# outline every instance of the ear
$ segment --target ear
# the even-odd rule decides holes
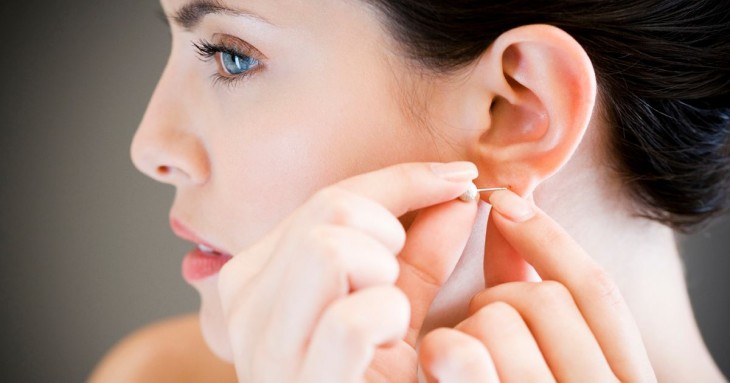
[[[596,79],[591,61],[581,46],[569,35],[557,27],[546,25],[528,25],[509,30],[498,37],[476,63],[469,81],[473,81],[483,105],[489,110],[488,116],[481,110],[481,126],[470,141],[470,154],[480,170],[480,177],[475,181],[479,187],[508,186],[518,194],[529,195],[539,183],[558,171],[571,157],[586,131],[596,99]]]

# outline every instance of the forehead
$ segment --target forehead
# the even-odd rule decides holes
[[[162,7],[168,16],[173,17],[180,14],[181,10],[207,13],[226,14],[230,16],[238,16],[245,15],[250,13],[253,19],[259,18],[277,27],[286,28],[319,26],[323,27],[337,25],[343,26],[353,25],[354,20],[366,18],[371,22],[375,21],[375,14],[368,8],[364,2],[357,0],[217,0],[161,0]]]
[[[183,19],[201,24],[205,24],[208,17],[239,26],[245,37],[250,37],[260,33],[266,36],[268,41],[265,48],[276,46],[287,52],[301,54],[303,49],[318,53],[323,60],[325,55],[352,55],[365,52],[373,59],[378,59],[387,64],[393,71],[403,61],[398,44],[387,31],[382,22],[379,12],[364,0],[245,0],[241,1],[227,0],[161,0],[164,11],[174,24],[181,24],[180,15],[190,11]],[[326,57],[340,61],[343,57]],[[209,25],[208,31],[217,29]]]

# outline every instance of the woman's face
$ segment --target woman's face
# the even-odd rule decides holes
[[[397,163],[415,161],[447,161],[462,157],[453,144],[459,137],[444,138],[418,125],[407,105],[423,98],[403,97],[420,88],[420,81],[397,56],[394,46],[375,13],[360,1],[338,0],[300,1],[287,0],[213,1],[161,0],[171,24],[173,38],[170,58],[132,144],[132,158],[137,167],[152,178],[176,186],[176,196],[169,216],[207,243],[234,255],[254,243],[318,189],[347,177]],[[201,318],[206,341],[218,355],[229,359],[227,336],[218,301],[216,275],[190,281],[202,296]],[[432,87],[429,92],[430,103],[436,102],[441,91]],[[438,110],[439,104],[428,106]]]

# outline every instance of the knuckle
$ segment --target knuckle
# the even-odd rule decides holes
[[[375,272],[378,274],[378,279],[388,284],[392,284],[396,282],[400,274],[400,265],[394,256],[388,252],[383,252],[383,254],[377,255],[373,253],[373,262],[376,266]]]
[[[405,246],[407,233],[401,222],[395,216],[391,215],[390,217],[392,224],[388,226],[392,227],[390,234],[392,237],[393,242],[392,246],[396,253],[400,252]]]
[[[405,164],[401,164],[393,167],[393,177],[403,183],[407,185],[411,185],[415,187],[418,183],[418,178],[416,175],[416,165],[411,163],[407,163]]]
[[[326,221],[334,224],[343,225],[349,225],[355,220],[356,210],[353,198],[349,192],[333,186],[324,189],[319,192],[317,207],[324,212]]]
[[[419,348],[419,360],[427,370],[430,370],[432,374],[439,375],[445,372],[444,368],[451,371],[463,371],[475,364],[480,364],[489,363],[490,359],[489,354],[485,346],[478,340],[471,336],[460,331],[448,328],[440,328],[430,332],[421,340],[421,344]]]
[[[317,225],[310,229],[309,234],[309,240],[313,250],[311,254],[307,254],[311,262],[324,269],[339,268],[342,263],[341,259],[344,251],[341,238],[333,228],[325,225]]]
[[[453,329],[444,327],[440,327],[429,332],[421,339],[419,350],[421,357],[432,354],[442,355],[442,351],[446,348],[442,345],[447,345],[453,336],[453,332],[458,331]]]
[[[383,292],[383,300],[387,300],[391,309],[389,312],[396,313],[400,312],[402,314],[407,318],[410,316],[410,301],[407,296],[400,288],[393,286],[383,286],[379,287]]]
[[[507,303],[500,301],[495,301],[479,309],[465,321],[463,327],[459,326],[458,328],[467,333],[475,336],[480,335],[488,336],[493,331],[497,330],[501,333],[514,333],[520,323],[521,319],[520,315],[516,309]]]
[[[471,315],[477,312],[480,308],[484,306],[482,303],[482,293],[478,293],[471,298],[468,304],[468,313]]]
[[[506,282],[480,291],[472,297],[469,303],[469,311],[470,315],[473,315],[483,307],[494,302],[504,302],[504,295],[517,286],[523,284],[533,285],[533,283],[525,282]]]
[[[384,271],[384,275],[386,276],[386,280],[390,283],[396,283],[400,274],[401,269],[400,264],[396,258],[389,255],[388,253],[387,260],[387,267],[386,265],[387,270]],[[405,294],[402,295],[405,296]]]
[[[496,301],[483,307],[474,315],[482,322],[488,323],[503,322],[507,320],[511,320],[520,316],[516,309],[507,303],[500,301]]]
[[[481,342],[467,334],[450,328],[439,328],[428,333],[422,340],[419,349],[419,360],[427,370],[438,378],[441,374],[449,374],[449,371],[471,370],[474,365],[484,366],[484,364],[492,364],[486,347]]]
[[[573,302],[573,298],[570,292],[563,284],[556,281],[549,280],[537,283],[536,282],[534,295],[532,294],[539,304],[548,307],[562,307],[574,304]]]
[[[318,205],[323,205],[336,198],[337,198],[343,194],[343,190],[339,187],[332,185],[334,186],[329,186],[321,189],[316,192],[311,199],[312,202]]]
[[[346,344],[361,345],[367,342],[367,334],[370,325],[364,317],[359,315],[354,315],[348,311],[338,307],[327,312],[324,319],[326,325],[334,338],[339,340]]]
[[[488,304],[488,290],[483,290],[472,297],[470,301],[468,306],[468,310],[469,314],[473,314],[480,310],[480,309]]]
[[[465,335],[464,337],[454,338],[452,342],[446,343],[444,349],[444,360],[447,364],[452,366],[457,370],[463,370],[473,363],[477,363],[481,361],[486,353],[486,349],[483,344],[471,336]]]
[[[335,303],[326,310],[321,320],[321,324],[327,331],[336,343],[364,346],[371,345],[376,337],[381,336],[384,331],[402,331],[401,336],[405,336],[410,316],[410,304],[404,293],[392,286],[370,288],[370,302],[378,302],[379,307],[377,315],[363,313],[371,310],[366,307],[364,301],[359,301],[355,307],[356,300],[350,300],[346,298]]]
[[[545,227],[550,229],[543,230],[539,233],[541,241],[539,242],[546,244],[561,244],[565,243],[565,233],[560,230],[556,230],[552,225],[548,226],[548,221],[544,219]]]
[[[420,345],[420,349],[423,351],[431,348],[436,346],[438,339],[443,335],[441,334],[450,330],[446,328],[437,328],[425,334],[421,340]]]
[[[612,307],[618,307],[623,305],[623,298],[618,286],[606,271],[600,268],[596,268],[596,269],[588,273],[590,284],[599,300]]]
[[[405,227],[403,226],[399,220],[395,217],[393,217],[394,221],[394,225],[393,225],[395,228],[393,232],[396,236],[397,241],[401,248],[405,245],[407,235]]]
[[[308,240],[314,245],[318,248],[328,249],[337,247],[337,236],[331,226],[325,225],[319,224],[321,225],[315,225],[310,228],[308,235]]]

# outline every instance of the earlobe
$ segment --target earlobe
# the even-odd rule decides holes
[[[476,181],[480,187],[509,185],[513,190],[522,195],[530,195],[538,184],[555,173],[570,159],[586,131],[596,99],[596,80],[591,62],[583,48],[569,35],[558,28],[547,25],[529,25],[510,30],[500,35],[479,60],[470,79],[479,83],[488,102],[489,117],[476,138],[472,141],[475,161],[480,168],[480,177]]]

